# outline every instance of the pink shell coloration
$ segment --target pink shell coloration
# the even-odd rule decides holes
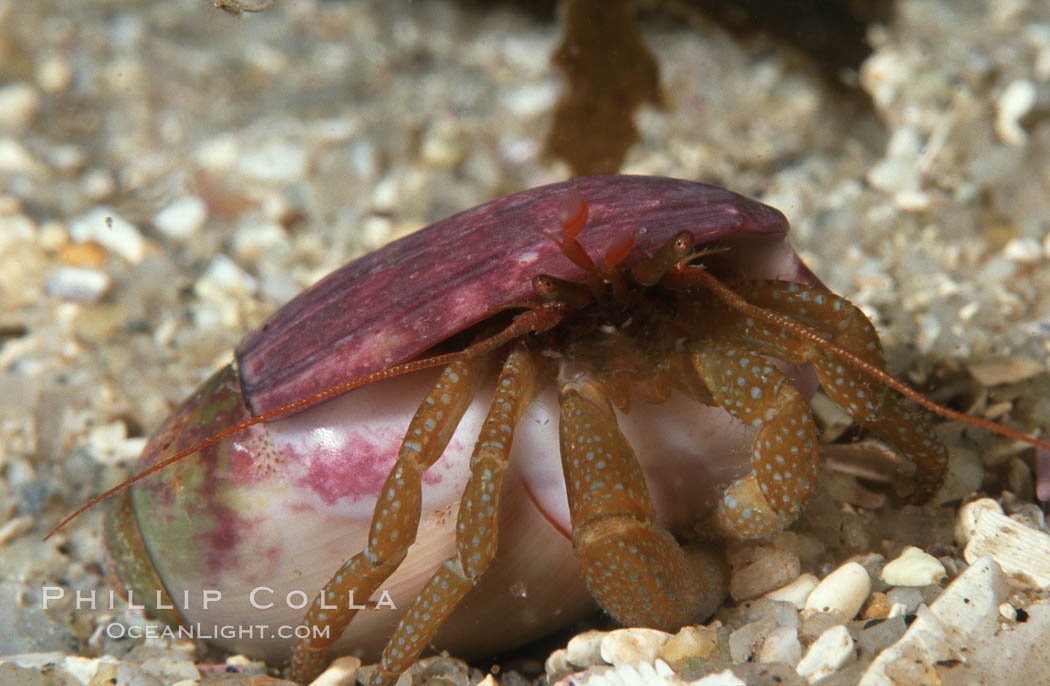
[[[150,464],[245,418],[338,383],[414,358],[507,304],[533,299],[531,279],[540,272],[578,281],[584,275],[540,229],[557,233],[563,197],[578,190],[589,207],[589,219],[580,241],[596,260],[626,231],[638,235],[626,267],[649,255],[681,230],[691,230],[700,246],[716,241],[729,248],[719,267],[730,276],[817,282],[786,241],[788,223],[778,211],[728,191],[687,181],[647,177],[613,176],[580,179],[521,192],[450,217],[346,265],[290,302],[238,347],[238,366],[222,370],[181,406],[152,438],[143,460]],[[160,584],[184,621],[206,633],[223,633],[219,627],[271,627],[235,632],[215,642],[259,657],[280,658],[290,649],[292,638],[277,635],[277,627],[294,627],[302,617],[298,594],[311,598],[344,560],[363,548],[375,497],[394,459],[408,422],[437,372],[427,371],[373,384],[231,437],[133,487],[107,530],[107,545],[119,575],[143,600]],[[541,635],[592,609],[573,554],[557,436],[558,405],[552,386],[538,396],[519,425],[502,494],[499,553],[492,567],[440,632],[435,644],[463,654],[494,652]],[[719,488],[746,469],[751,433],[719,409],[701,406],[677,393],[666,403],[651,406],[638,399],[619,422],[637,452],[661,522],[672,530],[689,528],[710,506]],[[424,512],[418,535],[406,561],[384,587],[396,608],[405,608],[436,566],[454,553],[454,519],[475,439],[492,394],[494,378],[480,390],[442,458],[424,477]],[[393,629],[400,611],[382,607],[360,613],[337,648],[374,657]],[[221,600],[203,608],[205,590],[221,592]],[[812,377],[801,371],[800,378],[811,389]]]

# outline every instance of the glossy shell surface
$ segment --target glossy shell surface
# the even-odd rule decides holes
[[[625,232],[637,236],[627,266],[652,253],[682,229],[692,231],[699,246],[718,245],[729,249],[717,262],[724,275],[818,283],[787,243],[787,222],[779,211],[719,188],[675,179],[616,176],[580,179],[520,192],[445,219],[346,265],[288,303],[237,348],[237,363],[219,371],[181,405],[151,439],[142,461],[148,465],[244,419],[322,389],[413,358],[490,316],[503,305],[534,299],[530,280],[540,272],[578,281],[584,275],[541,230],[557,232],[563,199],[578,190],[591,213],[580,242],[596,260]],[[140,603],[172,605],[167,614],[212,635],[225,647],[272,660],[286,656],[305,605],[344,560],[363,548],[375,496],[394,460],[408,422],[438,371],[431,370],[372,384],[281,419],[252,427],[126,490],[107,524],[107,545],[115,570]],[[465,655],[495,652],[543,634],[594,608],[579,577],[573,552],[557,436],[558,404],[553,387],[534,400],[519,426],[504,487],[499,556],[437,636],[436,644]],[[719,409],[701,406],[677,393],[659,406],[638,401],[618,419],[625,436],[637,449],[658,516],[671,530],[692,525],[711,504],[719,487],[745,470],[751,433]],[[440,460],[424,477],[424,512],[417,538],[404,564],[383,587],[395,607],[403,609],[441,561],[454,554],[454,520],[473,445],[493,392],[494,379],[483,385]],[[385,606],[360,614],[336,647],[374,657],[392,632],[400,611]],[[801,371],[803,386],[813,387],[811,375]]]

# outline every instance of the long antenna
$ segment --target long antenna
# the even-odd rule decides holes
[[[925,408],[943,417],[983,428],[990,431],[1031,445],[1041,450],[1050,451],[1050,444],[986,419],[969,416],[936,403],[895,378],[888,373],[846,349],[828,340],[815,331],[786,315],[754,305],[726,286],[702,267],[696,266],[687,266],[679,269],[691,280],[709,289],[728,305],[743,313],[765,321],[786,330],[799,337],[834,355]]]

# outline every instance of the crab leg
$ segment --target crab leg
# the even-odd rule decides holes
[[[807,501],[816,482],[819,460],[814,423],[806,403],[793,381],[758,353],[720,339],[697,340],[691,358],[694,369],[711,393],[716,403],[745,424],[757,428],[752,454],[752,472],[729,485],[707,522],[696,529],[709,535],[713,529],[719,537],[740,540],[759,538],[779,532],[796,518],[803,503]]]
[[[380,664],[370,681],[373,686],[392,685],[420,654],[463,597],[478,581],[493,559],[497,548],[499,501],[502,479],[508,464],[515,426],[534,395],[536,371],[532,359],[520,342],[512,351],[502,367],[495,394],[472,455],[470,465],[471,473],[461,501],[457,521],[457,554],[443,563],[416,597],[384,649]]]
[[[722,558],[705,546],[680,547],[670,533],[653,523],[653,509],[636,456],[620,430],[606,393],[598,384],[584,377],[561,384],[560,441],[576,554],[580,557],[587,589],[604,610],[623,625],[670,629],[701,620],[713,613],[726,593],[726,570]]]
[[[947,451],[917,406],[881,384],[816,346],[793,337],[765,322],[755,322],[738,313],[730,319],[731,336],[744,340],[766,354],[795,362],[805,362],[813,366],[826,393],[859,423],[883,438],[914,463],[917,469],[908,501],[919,503],[928,501],[938,491],[947,467]],[[829,340],[850,350],[880,369],[885,367],[880,343],[874,328],[862,312],[846,299],[822,290],[791,282],[759,281],[734,283],[730,286],[744,298],[758,306],[777,310],[814,329],[819,321],[821,330],[830,332]]]
[[[315,599],[303,620],[305,627],[327,626],[328,631],[323,640],[312,631],[303,632],[309,637],[299,640],[294,647],[291,666],[292,677],[303,684],[313,680],[327,664],[325,648],[338,638],[356,614],[356,610],[347,608],[347,604],[334,600],[348,597],[352,591],[357,598],[369,598],[402,562],[415,538],[421,515],[421,476],[443,453],[463,414],[473,398],[484,361],[484,357],[455,363],[446,367],[425,398],[410,423],[396,461],[384,484],[376,502],[366,547],[342,566]]]

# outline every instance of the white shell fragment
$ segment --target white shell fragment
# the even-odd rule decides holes
[[[989,498],[983,498],[978,500],[962,505],[957,512],[954,534],[955,541],[962,545],[966,544],[974,534],[978,520],[984,511],[991,511],[999,514],[1003,513],[1002,507],[996,501]]]
[[[816,586],[807,598],[804,608],[808,612],[839,613],[846,619],[852,619],[861,608],[871,591],[871,580],[867,571],[857,562],[847,562],[831,573]]]
[[[794,605],[797,609],[802,610],[805,606],[806,600],[819,581],[816,576],[808,572],[803,574],[787,585],[766,594],[763,597],[771,600],[778,601],[788,602]]]
[[[685,681],[663,660],[658,659],[651,662],[644,662],[636,665],[624,664],[613,667],[603,666],[592,668],[586,672],[570,675],[557,682],[556,686],[746,686],[746,683],[727,669],[720,673],[708,675],[695,681]]]
[[[1043,674],[1050,663],[1050,647],[1044,639],[1050,627],[1050,602],[1042,600],[1026,607],[1026,622],[1012,622],[1002,616],[1000,608],[1012,591],[1007,578],[991,555],[981,558],[951,583],[930,607],[919,606],[916,618],[900,641],[883,651],[860,679],[859,686],[895,686],[906,683],[942,683],[947,684],[992,683],[1003,686],[1032,684],[1034,675]]]
[[[570,639],[565,650],[565,659],[572,665],[580,668],[602,663],[601,650],[601,645],[608,632],[592,630],[577,635]]]
[[[610,632],[602,639],[600,647],[601,658],[606,662],[615,666],[623,664],[638,664],[644,662],[651,662],[656,659],[663,645],[673,638],[671,634],[653,629],[637,628],[617,630]]]
[[[574,671],[567,659],[567,649],[556,649],[547,659],[544,665],[544,669],[548,682],[553,682],[571,672]]]
[[[891,586],[925,586],[936,583],[946,577],[946,572],[942,563],[936,558],[913,546],[908,546],[898,557],[885,565],[881,574],[881,579]]]
[[[993,557],[1005,573],[1026,584],[1042,588],[1050,586],[1050,536],[1024,525],[1002,513],[993,501],[982,499],[961,508],[957,519],[956,534],[960,541],[968,541],[963,555],[970,564],[987,555]]]
[[[809,682],[813,683],[838,670],[849,658],[852,652],[854,642],[847,629],[840,624],[825,630],[821,635],[810,647],[796,668],[797,673]]]

